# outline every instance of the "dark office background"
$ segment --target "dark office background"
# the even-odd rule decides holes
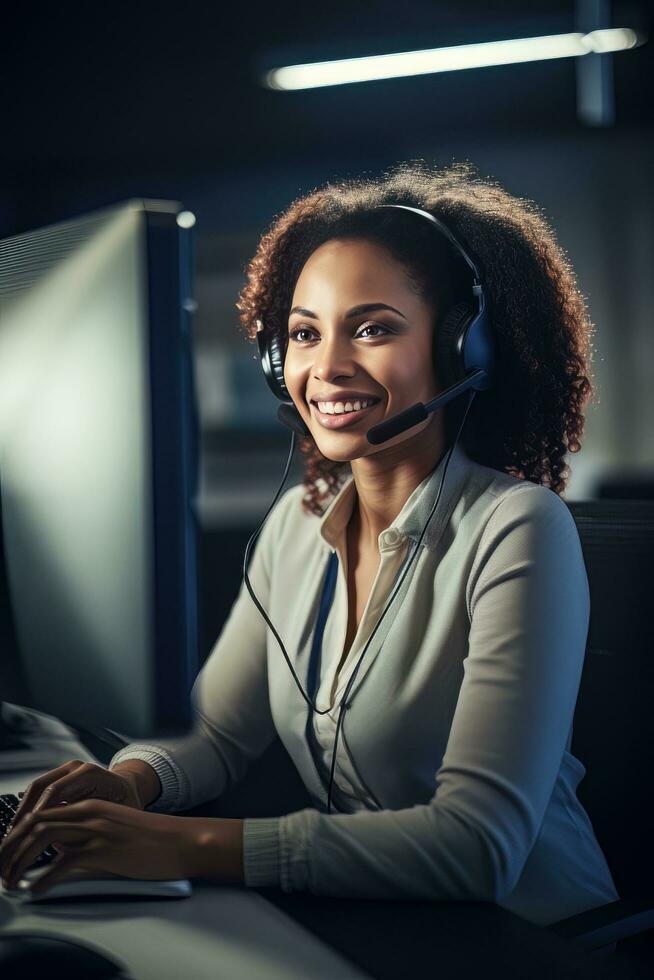
[[[651,497],[654,486],[654,334],[652,330],[654,234],[653,48],[651,44],[604,57],[607,100],[603,123],[583,117],[584,58],[561,59],[289,93],[264,89],[259,79],[263,70],[283,64],[613,26],[650,31],[647,3],[533,2],[430,1],[296,4],[281,1],[258,5],[179,4],[168,10],[151,3],[17,5],[5,10],[0,38],[2,105],[0,128],[0,238],[132,197],[174,198],[197,215],[197,314],[195,328],[196,374],[202,430],[200,515],[204,532],[203,645],[205,654],[237,590],[243,535],[261,518],[281,478],[290,435],[276,422],[274,401],[265,388],[252,348],[239,331],[235,303],[247,261],[268,224],[294,197],[329,179],[382,172],[396,161],[419,158],[440,164],[467,159],[514,194],[536,199],[553,225],[578,274],[595,326],[595,401],[589,411],[582,453],[572,458],[568,501],[603,496]],[[590,19],[603,7],[607,21],[590,24]],[[210,556],[220,554],[223,572],[220,578]],[[298,460],[289,482],[302,478]]]

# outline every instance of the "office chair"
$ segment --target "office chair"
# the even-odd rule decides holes
[[[591,953],[611,952],[619,941],[654,928],[654,846],[652,842],[651,785],[654,768],[654,629],[652,617],[652,567],[654,563],[654,500],[602,499],[567,502],[579,532],[589,582],[591,607],[586,655],[574,719],[572,751],[588,769],[577,794],[590,818],[622,899],[549,925],[549,929],[576,942]]]

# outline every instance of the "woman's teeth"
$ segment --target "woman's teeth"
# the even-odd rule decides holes
[[[373,400],[357,400],[343,402],[339,401],[335,402],[317,402],[318,407],[321,412],[325,414],[341,414],[360,410],[373,404]]]

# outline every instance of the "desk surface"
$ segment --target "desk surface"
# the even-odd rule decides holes
[[[332,980],[336,977],[361,980],[365,975],[259,895],[236,889],[211,887],[198,883],[190,899],[152,901],[60,901],[37,906],[21,905],[14,899],[0,897],[0,935],[32,931],[85,942],[123,963],[128,974],[137,980],[178,980],[184,976],[196,980],[251,978],[270,980],[313,977]]]
[[[121,961],[135,980],[205,980],[241,980],[311,978],[354,980],[431,976],[464,980],[490,974],[503,977],[596,979],[622,976],[615,962],[592,959],[560,937],[490,903],[383,902],[328,898],[296,893],[289,895],[275,889],[248,889],[195,881],[193,897],[179,900],[66,900],[30,906],[5,895],[0,895],[0,931],[5,935],[32,930],[87,942]],[[58,764],[70,758],[97,760],[65,730],[57,744]],[[0,771],[0,793],[19,792],[35,776],[35,772]]]

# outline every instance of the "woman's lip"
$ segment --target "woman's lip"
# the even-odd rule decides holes
[[[377,406],[380,402],[375,402],[365,408],[355,411],[345,413],[331,414],[321,412],[317,405],[311,401],[311,406],[320,424],[324,427],[330,429],[342,428],[355,423],[366,413]]]

